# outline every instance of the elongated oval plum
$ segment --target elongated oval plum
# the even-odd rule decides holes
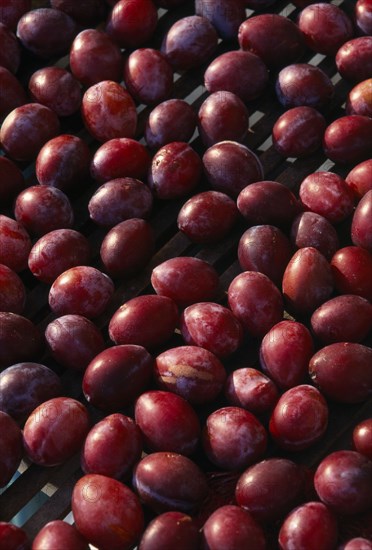
[[[204,451],[209,460],[219,468],[226,470],[242,470],[252,464],[263,458],[267,445],[267,433],[264,427],[254,414],[242,408],[229,406],[220,408],[215,410],[207,417],[202,436],[202,443]]]
[[[202,471],[192,460],[178,453],[166,452],[155,452],[143,458],[136,466],[133,476],[133,485],[143,502],[158,513],[174,510],[189,513],[197,511],[208,494],[208,487],[205,475]]]
[[[148,41],[151,37],[157,25],[158,17],[156,8],[152,0],[134,0],[134,2],[126,0],[122,0],[115,3],[107,21],[106,32],[120,47],[129,48],[137,48]],[[137,15],[141,13],[140,17]]]
[[[356,198],[359,199],[363,197],[369,190],[372,190],[372,179],[370,175],[372,171],[372,158],[364,161],[356,165],[348,174],[345,179],[346,182],[353,192]]]
[[[282,389],[288,389],[304,382],[307,373],[309,361],[313,354],[314,350],[313,341],[310,333],[306,326],[296,321],[285,320],[273,326],[268,333],[263,338],[260,349],[260,364],[265,373]]]
[[[335,163],[348,164],[356,164],[368,159],[372,148],[372,120],[370,117],[361,115],[348,115],[336,119],[328,125],[324,133],[323,142],[324,153]]]
[[[325,119],[321,113],[312,107],[305,105],[291,108],[279,116],[273,127],[272,136],[274,148],[282,155],[286,157],[304,157],[314,152],[321,146],[323,137],[327,124]]]
[[[149,523],[141,538],[138,550],[156,550],[160,547],[165,549],[178,548],[178,550],[193,550],[199,546],[200,533],[195,520],[187,514],[176,511],[169,511],[158,515]]]
[[[30,460],[37,464],[45,466],[52,466],[64,463],[80,449],[89,430],[90,421],[88,412],[85,406],[77,400],[67,397],[56,397],[42,403],[29,416],[25,424],[23,432],[23,440],[26,453]]]
[[[147,386],[151,378],[153,366],[153,359],[143,346],[129,345],[111,346],[97,355],[89,364],[84,374],[82,386],[85,398],[97,408],[111,412],[115,412],[131,404]]]
[[[275,384],[270,378],[260,371],[255,368],[245,367],[234,370],[228,377],[226,381],[224,390],[225,396],[230,405],[243,408],[257,415],[267,412],[271,412],[275,405],[279,397],[279,393]]]
[[[254,337],[263,337],[270,329],[273,326],[283,318],[283,302],[282,297],[279,291],[272,281],[263,273],[251,271],[245,271],[234,278],[228,289],[228,301],[229,305],[237,319],[241,322],[247,333]]]
[[[87,366],[93,358],[105,348],[105,343],[102,333],[94,323],[85,317],[78,315],[64,315],[50,322],[46,328],[45,333],[45,337],[49,350],[56,361],[62,366],[80,371],[84,371]]]
[[[102,183],[118,178],[130,177],[142,180],[147,177],[148,169],[151,162],[151,158],[146,148],[142,144],[135,140],[130,138],[114,138],[103,144],[96,152],[93,158],[91,166],[91,174],[93,178]]]
[[[363,297],[372,302],[372,280],[371,276],[372,268],[372,253],[365,249],[358,246],[347,246],[338,250],[333,256],[331,260],[331,266],[335,287],[340,294],[355,294]]]
[[[89,550],[89,546],[87,541],[78,531],[73,525],[61,520],[53,520],[42,527],[34,539],[32,545],[32,550],[52,550],[56,548],[65,547],[70,549],[68,550]]]
[[[311,247],[315,248],[329,260],[331,259],[333,255],[339,248],[340,244],[338,235],[334,226],[324,217],[314,212],[304,212],[297,215],[292,224],[290,232],[290,241],[298,248],[302,248]]]
[[[279,182],[267,180],[257,181],[243,188],[237,199],[237,205],[240,212],[245,219],[252,225],[256,225],[267,224],[281,227],[290,224],[296,215],[300,212],[301,208],[293,192],[287,187]]]
[[[172,335],[178,323],[179,316],[177,307],[175,303],[172,299],[165,296],[153,295],[142,295],[131,299],[124,303],[114,314],[109,323],[109,334],[112,341],[116,344],[135,344],[151,349],[161,345],[167,341]]]
[[[351,228],[351,237],[354,245],[364,248],[372,253],[372,190],[370,190],[361,199],[357,206],[353,216]]]
[[[79,479],[73,490],[71,502],[75,523],[78,530],[90,543],[97,547],[113,550],[128,550],[134,546],[139,539],[144,526],[143,511],[138,497],[125,485],[119,481],[99,474],[87,474]]]
[[[212,300],[216,295],[219,284],[219,279],[218,274],[214,267],[205,261],[194,257],[179,256],[165,261],[153,269],[151,276],[151,283],[157,294],[169,297],[180,306],[184,307],[196,302]]]
[[[14,418],[18,422],[25,420],[33,410],[44,402],[48,400],[61,395],[63,390],[61,381],[58,375],[49,368],[44,365],[37,363],[25,362],[12,365],[4,370],[0,373],[0,410],[5,412]]]
[[[322,394],[314,387],[306,384],[302,384],[289,389],[281,396],[274,409],[270,418],[269,429],[271,435],[280,447],[286,450],[293,451],[297,451],[307,449],[322,438],[327,428],[328,422],[328,406]]]
[[[324,347],[317,352],[311,359],[309,363],[309,373],[313,381],[322,392],[328,397],[336,401],[343,403],[359,403],[366,400],[372,393],[372,349],[359,343],[341,342],[337,342]]]
[[[1,431],[0,448],[0,487],[6,486],[16,472],[21,460],[23,453],[22,433],[14,419],[5,412],[0,411],[0,427]]]
[[[289,310],[301,315],[306,315],[312,312],[330,297],[333,290],[333,279],[330,265],[322,254],[316,249],[312,247],[307,247],[298,250],[293,256],[288,264],[283,276],[282,289],[285,302]]]
[[[251,227],[244,232],[240,239],[238,247],[238,257],[239,263],[243,271],[258,271],[268,276],[277,286],[281,285],[283,275],[286,267],[293,253],[291,244],[285,234],[277,227],[270,225],[259,225]]]
[[[315,335],[325,344],[329,344],[337,342],[362,342],[372,328],[372,304],[366,299],[356,295],[349,295],[345,294],[331,299],[325,302],[318,308],[314,312],[311,317],[311,327]]]
[[[174,392],[187,400],[193,404],[203,404],[213,401],[221,391],[226,378],[226,372],[224,367],[220,361],[215,355],[203,348],[192,346],[181,346],[169,349],[157,356],[155,363],[155,375],[158,385],[163,389]]]
[[[141,433],[138,427],[133,420],[129,417],[119,413],[115,413],[107,416],[93,426],[90,430],[85,440],[81,456],[81,465],[83,470],[86,474],[90,473],[99,474],[118,479],[123,479],[129,475],[133,467],[141,457],[142,451],[142,442]],[[107,453],[107,449],[110,449],[110,453]]]
[[[344,43],[337,52],[335,60],[338,71],[344,79],[356,82],[360,82],[371,77],[372,60],[371,56],[372,50],[372,36],[363,36],[354,38]]]
[[[182,337],[188,345],[194,345],[202,347],[210,351],[218,357],[227,357],[236,351],[242,343],[243,339],[243,332],[241,324],[230,310],[219,304],[212,302],[200,302],[187,307],[182,313],[180,325]]]
[[[141,432],[145,446],[152,451],[167,451],[174,452],[188,456],[196,450],[199,440],[201,428],[197,414],[191,405],[179,395],[168,391],[153,390],[143,393],[137,400],[135,406],[135,420]]]

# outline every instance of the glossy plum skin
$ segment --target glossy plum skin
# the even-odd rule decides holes
[[[124,82],[130,94],[139,102],[148,105],[155,105],[167,99],[171,94],[173,86],[173,70],[166,57],[158,50],[151,48],[140,48],[130,54],[124,66]]]
[[[131,344],[140,345],[148,349],[153,349],[163,344],[172,336],[177,325],[179,316],[177,307],[174,301],[165,296],[149,294],[135,297],[126,302],[115,312],[110,321],[109,326],[109,334],[112,341],[116,344]]]
[[[372,462],[356,451],[342,450],[336,451],[326,456],[319,465],[315,473],[314,482],[316,491],[321,501],[337,513],[346,515],[362,513],[370,508],[372,501],[372,495],[369,489],[372,482]]]
[[[33,410],[47,400],[61,395],[63,389],[60,379],[56,373],[44,365],[36,363],[25,362],[14,364],[2,371],[0,375],[0,409],[8,414],[18,422],[24,421]]]
[[[363,34],[368,35],[372,35],[372,6],[370,0],[358,0],[355,7],[355,14],[356,24],[358,28]]]
[[[272,136],[275,149],[282,155],[286,157],[301,157],[309,155],[314,152],[321,146],[323,137],[326,127],[326,121],[322,114],[312,107],[304,106],[299,106],[288,110],[278,118],[273,127]]]
[[[62,366],[79,371],[84,371],[92,359],[105,348],[104,340],[101,332],[91,320],[79,315],[65,315],[50,322],[46,328],[45,333],[45,337],[49,350],[56,361]]]
[[[274,326],[263,338],[260,349],[260,363],[263,370],[280,388],[285,390],[295,386],[303,382],[307,373],[309,361],[314,352],[314,347],[312,338],[310,333],[306,326],[296,321],[284,320]]]
[[[372,100],[370,95],[370,91],[372,84],[372,77],[359,83],[350,91],[347,99],[346,108],[346,112],[349,116],[354,114],[372,117]]]
[[[214,0],[211,2],[207,0],[195,0],[195,11],[196,15],[203,17],[209,20],[217,31],[220,37],[228,40],[235,39],[240,25],[245,20],[245,12],[243,4],[238,0],[232,0],[227,7],[223,0]]]
[[[0,367],[7,367],[22,361],[29,361],[37,358],[41,355],[44,345],[41,334],[37,326],[27,318],[20,315],[9,312],[0,312],[0,324],[1,328],[0,335]]]
[[[23,312],[26,300],[26,289],[20,277],[10,268],[0,263],[0,311],[4,311],[19,314]]]
[[[253,368],[246,367],[234,370],[228,377],[226,381],[224,390],[225,396],[230,405],[243,408],[254,414],[260,414],[271,411],[274,407],[279,397],[279,394],[276,386],[270,378],[258,370]]]
[[[35,72],[31,77],[28,85],[31,97],[38,103],[45,105],[55,112],[59,117],[70,116],[79,110],[81,103],[82,94],[79,82],[73,76],[70,72],[64,69],[56,67],[45,67]]]
[[[135,104],[130,94],[117,82],[105,80],[93,85],[86,91],[83,97],[81,111],[85,125],[90,134],[97,140],[101,142],[106,142],[113,139],[122,138],[133,138],[136,130],[137,122],[137,114]]]
[[[282,289],[285,303],[289,311],[305,316],[311,313],[331,296],[334,287],[331,266],[324,256],[316,249],[312,247],[306,247],[298,250],[292,257],[287,266],[283,276]]]
[[[198,114],[198,123],[199,133],[205,146],[210,146],[220,141],[229,140],[242,142],[247,135],[249,123],[249,116],[247,108],[240,98],[236,95],[228,91],[218,91],[209,95],[204,101],[200,107]]]
[[[25,13],[31,9],[31,0],[2,0],[0,3],[1,7],[0,22],[7,26],[11,30],[14,32],[16,29],[18,21],[22,16]]]
[[[126,220],[133,218],[148,218],[151,212],[153,204],[153,198],[150,190],[142,181],[129,177],[117,178],[107,182],[98,188],[92,196],[88,204],[88,208],[91,219],[100,226],[112,227]]]
[[[257,98],[261,95],[268,83],[268,70],[261,58],[248,51],[237,50],[224,53],[215,58],[210,64],[206,70],[204,76],[204,84],[208,92],[212,93],[220,91],[228,91],[235,94],[245,103]]]
[[[219,304],[212,302],[200,302],[189,306],[183,311],[180,321],[180,327],[182,336],[186,344],[199,346],[208,350],[218,357],[222,358],[230,356],[233,353],[240,347],[243,341],[243,330],[240,323],[229,309]]]
[[[156,28],[158,16],[156,8],[152,0],[120,0],[114,7],[109,17],[106,28],[107,33],[120,47],[129,48],[137,48],[147,42],[151,37]]]
[[[252,52],[261,58],[269,68],[277,68],[294,62],[301,56],[304,51],[304,46],[302,34],[296,25],[289,19],[281,15],[273,14],[262,14],[246,19],[239,28],[238,38],[240,46],[243,50]]]
[[[30,252],[28,259],[28,266],[33,275],[39,280],[47,283],[52,284],[58,276],[68,269],[81,265],[88,264],[91,256],[91,250],[89,242],[83,234],[71,229],[58,229],[45,234],[35,243]]]
[[[23,175],[21,171],[16,164],[9,159],[1,155],[0,160],[0,199],[3,205],[10,202],[20,191],[24,189],[25,183]]]
[[[16,37],[12,31],[6,26],[0,22],[0,37],[2,45],[2,51],[0,55],[0,65],[8,69],[11,73],[15,74],[18,70],[20,64],[21,56],[21,51],[19,43]]]
[[[150,113],[146,121],[145,134],[145,138],[148,146],[153,150],[157,150],[169,143],[177,141],[180,142],[188,142],[193,135],[196,128],[197,116],[192,106],[182,99],[169,99],[157,105]]]
[[[29,11],[22,16],[18,22],[17,29],[17,36],[25,48],[40,57],[48,59],[54,56],[59,56],[67,53],[71,44],[77,33],[78,27],[74,20],[70,16],[63,12],[58,10],[47,8],[40,8]]]
[[[173,24],[164,36],[161,49],[168,61],[176,71],[186,70],[201,65],[209,60],[217,48],[218,38],[215,28],[207,18],[196,15],[180,18]]]
[[[299,195],[304,208],[323,216],[334,224],[341,222],[351,215],[353,211],[354,201],[353,194],[342,177],[331,172],[320,171],[308,175],[301,183],[299,191]]]
[[[303,473],[300,467],[293,461],[288,459],[275,457],[263,460],[251,466],[242,473],[237,483],[235,491],[235,497],[237,502],[242,508],[246,510],[256,519],[264,523],[272,521],[281,518],[292,509],[299,502],[304,486],[305,481]]]
[[[325,302],[311,315],[311,328],[315,335],[319,339],[325,344],[329,344],[337,342],[362,342],[372,328],[372,304],[366,299],[356,295],[341,295]],[[350,319],[354,320],[350,324]]]
[[[70,54],[70,69],[75,78],[85,86],[89,87],[99,82],[107,80],[118,82],[121,80],[123,60],[120,50],[110,39],[105,33],[96,29],[85,29],[78,34],[71,45]]]
[[[14,213],[17,220],[29,233],[38,236],[42,236],[57,229],[68,229],[72,227],[74,220],[74,212],[70,201],[63,191],[55,187],[36,185],[27,188],[19,194],[15,202]]]
[[[323,144],[324,151],[328,158],[337,163],[346,164],[356,164],[368,159],[372,148],[372,119],[366,116],[358,115],[348,115],[337,119],[330,124],[326,129],[324,133]]]
[[[297,64],[288,65],[281,70],[278,75],[275,88],[278,99],[284,107],[294,107],[303,105],[313,107],[319,109],[327,105],[334,96],[334,86],[327,74],[318,67],[304,63],[295,63]]]
[[[335,287],[340,294],[355,294],[363,297],[372,302],[372,283],[370,275],[372,268],[372,254],[365,249],[358,246],[347,246],[338,250],[333,256],[331,260],[331,264],[332,274],[334,279]]]
[[[372,543],[370,540],[363,537],[355,537],[352,539],[348,540],[345,544],[340,547],[340,550],[371,550],[372,548]]]
[[[288,226],[293,220],[296,215],[300,212],[301,208],[299,203],[292,191],[287,187],[279,182],[267,180],[261,181],[257,180],[243,188],[238,196],[237,201],[238,210],[250,225],[260,225],[267,224],[282,227]]]
[[[5,522],[0,522],[0,539],[4,550],[12,549],[17,550],[29,550],[30,546],[29,540],[24,530],[18,527],[11,523]]]
[[[0,425],[2,437],[0,441],[0,463],[1,467],[0,482],[0,487],[5,487],[12,478],[18,467],[23,455],[22,432],[12,417],[0,410]]]
[[[194,257],[180,256],[166,260],[153,269],[151,276],[151,283],[157,294],[171,298],[182,308],[197,302],[213,300],[217,292],[219,284],[219,279],[218,274],[214,267],[207,262]]]
[[[41,404],[31,413],[26,422],[23,431],[23,438],[25,450],[30,460],[38,465],[51,466],[61,464],[66,461],[80,449],[89,430],[90,421],[87,409],[78,401],[68,397],[56,397]]]
[[[135,423],[132,418],[119,413],[115,413],[106,417],[92,427],[89,432],[84,443],[81,456],[81,463],[83,471],[87,474],[91,473],[104,475],[118,480],[125,479],[130,473],[134,465],[140,460],[142,451],[142,442],[141,433],[138,427]],[[111,452],[107,453],[108,447]]]
[[[370,174],[372,170],[372,159],[369,159],[358,164],[353,168],[349,172],[345,179],[346,182],[353,192],[356,198],[359,199],[370,190],[372,190],[372,179],[370,178]]]
[[[238,219],[238,211],[235,203],[233,199],[224,193],[217,191],[210,190],[196,194],[186,201],[180,210],[177,219],[177,223],[179,230],[186,234],[191,241],[198,243],[208,243],[217,242],[223,239],[232,229]]]
[[[188,401],[192,404],[201,404],[212,402],[219,394],[222,390],[226,377],[226,372],[224,366],[217,357],[207,350],[194,346],[180,346],[167,350],[156,357],[154,371],[155,376],[158,386],[162,389],[176,393]]]
[[[239,263],[243,271],[257,271],[262,273],[269,277],[276,285],[280,287],[285,269],[292,255],[292,247],[287,237],[279,228],[269,225],[260,225],[251,227],[243,233],[239,241],[238,250],[238,257]]]
[[[268,331],[273,326],[282,319],[283,313],[283,303],[281,295],[279,291],[272,281],[263,273],[251,271],[245,271],[234,278],[228,289],[228,303],[234,314],[241,323],[248,334],[255,338],[263,337]]]
[[[59,315],[72,314],[82,315],[90,319],[97,317],[103,313],[110,301],[114,291],[114,286],[112,280],[105,274],[97,269],[90,266],[83,266],[71,267],[56,278],[49,292],[48,302],[53,312]]]
[[[276,442],[280,448],[291,451],[297,451],[307,449],[322,438],[327,428],[328,422],[328,406],[322,394],[314,387],[306,384],[302,384],[289,389],[280,397],[270,417],[269,430],[272,437]]]
[[[353,37],[354,31],[352,22],[345,12],[337,6],[332,4],[318,3],[305,7],[298,17],[298,25],[300,30],[303,34],[305,41],[308,47],[317,52],[327,55],[334,56],[342,45]]]
[[[0,263],[8,267],[17,273],[23,270],[27,265],[27,259],[32,245],[30,237],[24,227],[15,220],[5,215],[0,215],[0,237],[1,241],[0,254]]]
[[[71,504],[76,526],[80,533],[92,544],[104,550],[130,550],[139,539],[144,526],[144,520],[142,508],[138,498],[128,487],[119,481],[99,474],[87,474],[79,479],[73,490]]]
[[[365,401],[372,393],[372,349],[364,345],[358,343],[342,342],[337,342],[321,348],[311,359],[309,363],[309,373],[313,381],[326,397],[342,403],[359,403]]]
[[[166,451],[178,453],[187,456],[191,455],[195,451],[199,441],[201,428],[198,416],[190,404],[184,399],[174,393],[164,391],[154,390],[143,393],[137,400],[135,406],[135,420],[141,432],[145,447],[153,451]]]
[[[335,252],[339,249],[340,245],[338,234],[334,226],[323,216],[314,212],[307,212],[299,213],[293,221],[290,232],[290,239],[293,245],[297,248],[303,248],[312,247],[316,249],[328,259],[329,261]]]
[[[365,80],[371,76],[372,62],[371,58],[372,46],[372,36],[364,36],[355,38],[343,44],[338,51],[335,58],[336,65],[339,72],[344,79],[354,82],[360,82]]]
[[[113,277],[122,277],[126,278],[134,276],[137,273],[149,262],[155,250],[155,239],[153,230],[149,223],[142,219],[134,218],[124,221],[113,227],[106,235],[102,243],[100,250],[101,259],[108,274]]]
[[[86,142],[76,136],[67,134],[63,134],[47,142],[40,150],[36,160],[36,174],[38,181],[41,185],[46,185],[58,188],[65,192],[68,192],[81,187],[89,176],[89,170],[91,158],[91,154]]]
[[[372,461],[372,418],[367,418],[356,425],[353,431],[352,437],[355,450],[364,455]]]
[[[0,116],[2,117],[6,116],[14,109],[28,102],[28,99],[25,90],[19,81],[7,68],[0,66],[0,85],[2,92],[0,98]]]
[[[28,103],[12,110],[2,123],[0,134],[0,140],[3,148],[12,159],[19,161],[30,161],[35,159],[41,148],[45,143],[57,135],[60,127],[57,115],[47,107],[37,103]]]
[[[204,168],[204,173],[211,188],[218,191],[222,192],[235,199],[246,186],[262,179],[264,174],[262,165],[259,159],[254,152],[244,145],[234,141],[225,140],[217,143],[208,148],[204,154],[202,159]]]
[[[223,407],[212,412],[206,420],[202,436],[202,442],[204,451],[209,460],[216,466],[224,470],[242,470],[254,463],[263,458],[267,445],[267,433],[264,427],[256,417],[248,411],[239,407]]]
[[[146,388],[151,378],[153,366],[153,359],[143,346],[131,345],[120,345],[106,349],[97,355],[89,364],[84,375],[82,385],[85,397],[91,404],[99,409],[111,412],[115,412],[132,403]]]
[[[335,547],[338,537],[338,530],[336,518],[324,503],[316,502],[308,502],[292,510],[284,521],[280,529],[278,540],[281,550],[288,550],[291,548],[302,548],[306,547],[309,550],[327,550]]]
[[[164,200],[179,198],[189,195],[199,183],[202,173],[202,163],[200,157],[189,144],[182,142],[172,142],[161,147],[153,157],[148,176],[148,184],[150,188],[157,197]]]
[[[136,140],[129,138],[116,138],[104,143],[96,152],[93,158],[91,166],[91,174],[93,178],[102,183],[118,178],[129,177],[141,180],[147,176],[149,166],[151,162],[151,158],[145,147]]]
[[[372,190],[369,190],[362,198],[358,204],[353,215],[351,230],[351,237],[354,245],[362,247],[372,253]]]
[[[142,459],[134,469],[133,478],[133,485],[141,500],[153,510],[158,513],[175,510],[186,513],[195,512],[202,504],[208,493],[208,487],[205,475],[193,461],[181,454],[169,452],[154,452]]]
[[[156,516],[148,525],[141,538],[139,546],[139,550],[156,550],[160,547],[164,550],[172,550],[176,548],[179,550],[194,550],[199,544],[199,531],[195,521],[189,515],[176,511],[170,511]]]
[[[219,508],[211,514],[203,526],[202,533],[204,544],[204,548],[219,550],[223,548],[228,548],[231,550],[238,550],[242,548],[249,548],[253,550],[264,550],[266,546],[265,536],[261,526],[255,520],[250,513],[238,506],[234,505],[226,505]]]
[[[60,520],[55,520],[45,524],[43,528],[38,533],[34,539],[32,545],[32,550],[53,550],[53,549],[65,546],[69,548],[69,550],[89,550],[88,543],[72,524],[71,525],[64,521]]]

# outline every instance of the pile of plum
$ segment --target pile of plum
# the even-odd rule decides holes
[[[372,529],[372,0],[316,3],[310,0],[201,0],[49,0],[0,0],[0,487],[11,487],[21,462],[24,468],[60,466],[79,455],[81,469],[70,492],[73,524],[57,516],[33,535],[9,522],[0,521],[0,550],[86,550],[91,545],[101,550],[271,550],[372,550]],[[342,409],[350,435],[348,446],[332,441],[331,419]],[[290,167],[298,179],[287,183],[282,176]],[[263,135],[269,144],[263,150],[253,138]],[[199,98],[188,98],[200,85],[204,87]],[[357,524],[349,533],[343,526]]]

